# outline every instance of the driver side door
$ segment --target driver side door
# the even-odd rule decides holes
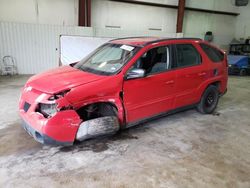
[[[128,126],[132,126],[134,124],[138,122],[161,114],[169,110],[173,107],[173,103],[175,95],[175,71],[171,71],[172,55],[172,51],[171,46],[159,46],[161,47],[152,48],[139,58],[129,70],[128,72],[136,68],[143,69],[145,70],[145,77],[124,80],[124,84],[123,88],[124,98],[123,98],[126,111],[126,118]]]

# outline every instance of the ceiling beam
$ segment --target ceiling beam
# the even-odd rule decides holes
[[[176,5],[161,4],[159,3],[146,2],[133,0],[109,0],[109,1],[125,3],[141,5],[151,6],[165,8],[178,9],[178,6]],[[236,16],[240,15],[239,13],[223,11],[211,10],[207,9],[195,8],[189,7],[185,7],[185,10],[198,12],[214,14],[227,15],[232,16]]]

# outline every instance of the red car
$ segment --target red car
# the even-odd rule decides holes
[[[200,113],[210,114],[215,110],[220,96],[227,91],[228,70],[227,59],[224,52],[200,39],[183,38],[179,39],[170,39],[142,37],[111,40],[97,49],[87,57],[80,61],[69,66],[63,66],[47,72],[33,76],[27,82],[22,91],[19,107],[20,116],[23,118],[23,128],[39,142],[44,144],[71,145],[76,140],[84,140],[99,135],[113,133],[121,129],[126,128],[157,117],[182,110],[196,107]]]

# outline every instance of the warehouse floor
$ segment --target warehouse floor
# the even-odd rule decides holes
[[[0,187],[117,187],[121,188],[128,187],[134,188],[138,187],[183,187],[187,188],[196,187],[209,188],[213,187],[250,188],[250,77],[230,77],[228,93],[221,99],[216,113],[212,115],[202,115],[193,110],[187,111],[163,118],[132,128],[112,137],[87,141],[72,147],[53,147],[43,146],[33,140],[20,126],[20,120],[17,113],[17,108],[20,89],[28,77],[22,76],[15,77],[0,77]]]

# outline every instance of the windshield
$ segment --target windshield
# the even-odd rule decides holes
[[[85,71],[94,73],[99,74],[109,75],[117,73],[127,62],[130,58],[134,56],[137,50],[138,52],[138,47],[130,46],[129,45],[115,44],[108,43],[100,47],[88,56],[75,65],[73,66],[76,68]]]

